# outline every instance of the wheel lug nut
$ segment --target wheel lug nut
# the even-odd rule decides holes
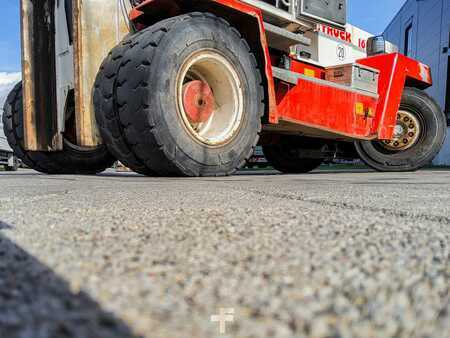
[[[403,139],[403,143],[406,144],[408,143],[408,139],[404,138],[406,139]]]
[[[409,127],[411,129],[413,129],[415,127],[414,124],[410,124]]]
[[[399,142],[397,140],[395,143],[394,141],[394,146],[397,146],[395,147],[399,146]]]
[[[405,122],[409,122],[409,118],[408,117],[404,117],[403,121]]]
[[[412,132],[408,133],[409,138],[410,137],[413,137],[415,135],[413,134],[415,133]]]

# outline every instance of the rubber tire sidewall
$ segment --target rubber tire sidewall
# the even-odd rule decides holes
[[[61,167],[63,172],[81,174],[94,174],[102,172],[106,169],[112,167],[116,159],[111,156],[107,149],[106,145],[102,144],[91,148],[74,146],[74,145],[64,140],[63,149],[61,152],[55,152],[55,154],[59,154],[59,158],[55,159]]]
[[[423,91],[415,88],[406,87],[403,94],[399,110],[415,111],[420,112],[419,121],[426,123],[420,127],[425,128],[425,134],[420,137],[418,143],[408,149],[397,153],[385,154],[376,149],[381,146],[376,144],[377,141],[359,141],[355,142],[356,149],[361,159],[369,166],[378,171],[400,172],[407,171],[415,171],[430,163],[439,152],[445,140],[447,128],[446,118],[443,112],[437,103],[427,94]]]

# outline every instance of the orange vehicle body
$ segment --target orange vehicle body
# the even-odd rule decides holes
[[[430,67],[397,53],[380,55],[358,60],[357,63],[380,70],[378,96],[374,97],[363,93],[331,86],[325,82],[308,81],[301,77],[296,84],[275,81],[272,71],[272,56],[267,42],[262,13],[260,9],[237,0],[210,0],[208,10],[223,16],[239,29],[245,22],[245,29],[239,31],[247,38],[252,48],[260,51],[260,68],[264,70],[267,108],[265,123],[274,127],[282,121],[313,129],[340,137],[367,140],[392,138],[402,94],[405,85],[417,87],[423,89],[432,85]],[[203,1],[189,10],[181,8],[175,0],[145,0],[131,11],[130,18],[139,29],[160,20],[189,11],[202,10]],[[320,78],[324,78],[319,66],[296,61],[290,70],[303,75],[313,72]]]

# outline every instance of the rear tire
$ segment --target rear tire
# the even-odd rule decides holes
[[[307,173],[317,168],[322,164],[323,160],[322,158],[308,158],[305,153],[305,149],[319,149],[323,146],[319,139],[310,139],[294,136],[280,136],[276,143],[273,144],[263,145],[263,151],[266,158],[270,165],[277,170],[283,173],[292,174],[300,174]]]
[[[192,13],[163,21],[142,31],[127,45],[114,81],[113,94],[116,103],[114,109],[107,110],[96,104],[96,114],[99,121],[105,120],[106,114],[111,114],[107,119],[116,121],[119,126],[109,123],[103,124],[101,131],[111,150],[111,138],[105,136],[115,133],[116,140],[128,146],[128,151],[150,171],[162,176],[217,176],[230,175],[243,166],[252,154],[258,140],[261,127],[261,117],[264,112],[262,80],[255,58],[245,40],[224,20],[210,14]],[[188,115],[185,103],[185,88],[196,90],[202,86],[209,87],[206,92],[213,93],[213,100],[198,100],[199,106],[213,107],[207,115]],[[119,160],[125,163],[120,154],[115,152]]]
[[[446,135],[446,118],[439,106],[431,97],[421,90],[407,87],[404,91],[400,106],[398,122],[399,130],[397,138],[391,141],[359,141],[355,142],[355,147],[361,159],[369,166],[377,171],[388,172],[398,172],[415,171],[430,163],[439,152],[444,142]]]
[[[43,173],[50,174],[95,174],[103,171],[114,163],[115,159],[110,154],[104,145],[91,148],[83,148],[73,144],[66,139],[64,139],[63,151],[51,152],[31,151],[25,150],[24,144],[23,106],[22,87],[22,83],[18,83],[10,93],[5,103],[3,118],[4,132],[7,138],[9,144],[13,150],[15,155],[28,167]]]

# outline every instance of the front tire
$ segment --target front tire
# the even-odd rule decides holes
[[[217,176],[230,175],[243,166],[251,155],[258,141],[261,128],[261,117],[264,112],[262,80],[255,58],[246,42],[237,31],[224,20],[210,14],[192,13],[163,21],[139,33],[139,37],[128,45],[115,79],[114,97],[116,101],[116,108],[112,113],[120,124],[114,131],[135,157],[151,171],[163,176]],[[107,112],[97,105],[97,119],[101,121]],[[102,132],[113,133],[110,125],[106,124]]]
[[[141,31],[135,34],[127,36],[123,41],[112,50],[103,62],[97,75],[95,83],[93,99],[96,116],[97,125],[103,140],[114,157],[120,159],[122,164],[137,173],[148,176],[156,175],[133,153],[131,145],[123,138],[124,127],[121,123],[117,112],[117,102],[114,95],[117,84],[116,80],[118,71],[123,60],[124,54],[128,49],[130,44],[132,44],[140,37]]]
[[[354,143],[358,154],[363,161],[369,166],[377,171],[388,172],[398,172],[415,171],[430,163],[439,152],[444,142],[446,135],[446,118],[439,106],[431,97],[421,90],[407,87],[404,91],[401,102],[394,139],[385,141],[358,141]]]
[[[14,153],[24,164],[30,168],[46,174],[79,174],[84,175],[100,173],[113,164],[115,160],[110,154],[105,145],[89,148],[83,148],[71,143],[66,137],[64,140],[63,150],[54,152],[29,151],[24,148],[23,100],[22,93],[22,83],[18,83],[10,93],[5,103],[3,118],[4,132],[7,138],[8,142]]]

